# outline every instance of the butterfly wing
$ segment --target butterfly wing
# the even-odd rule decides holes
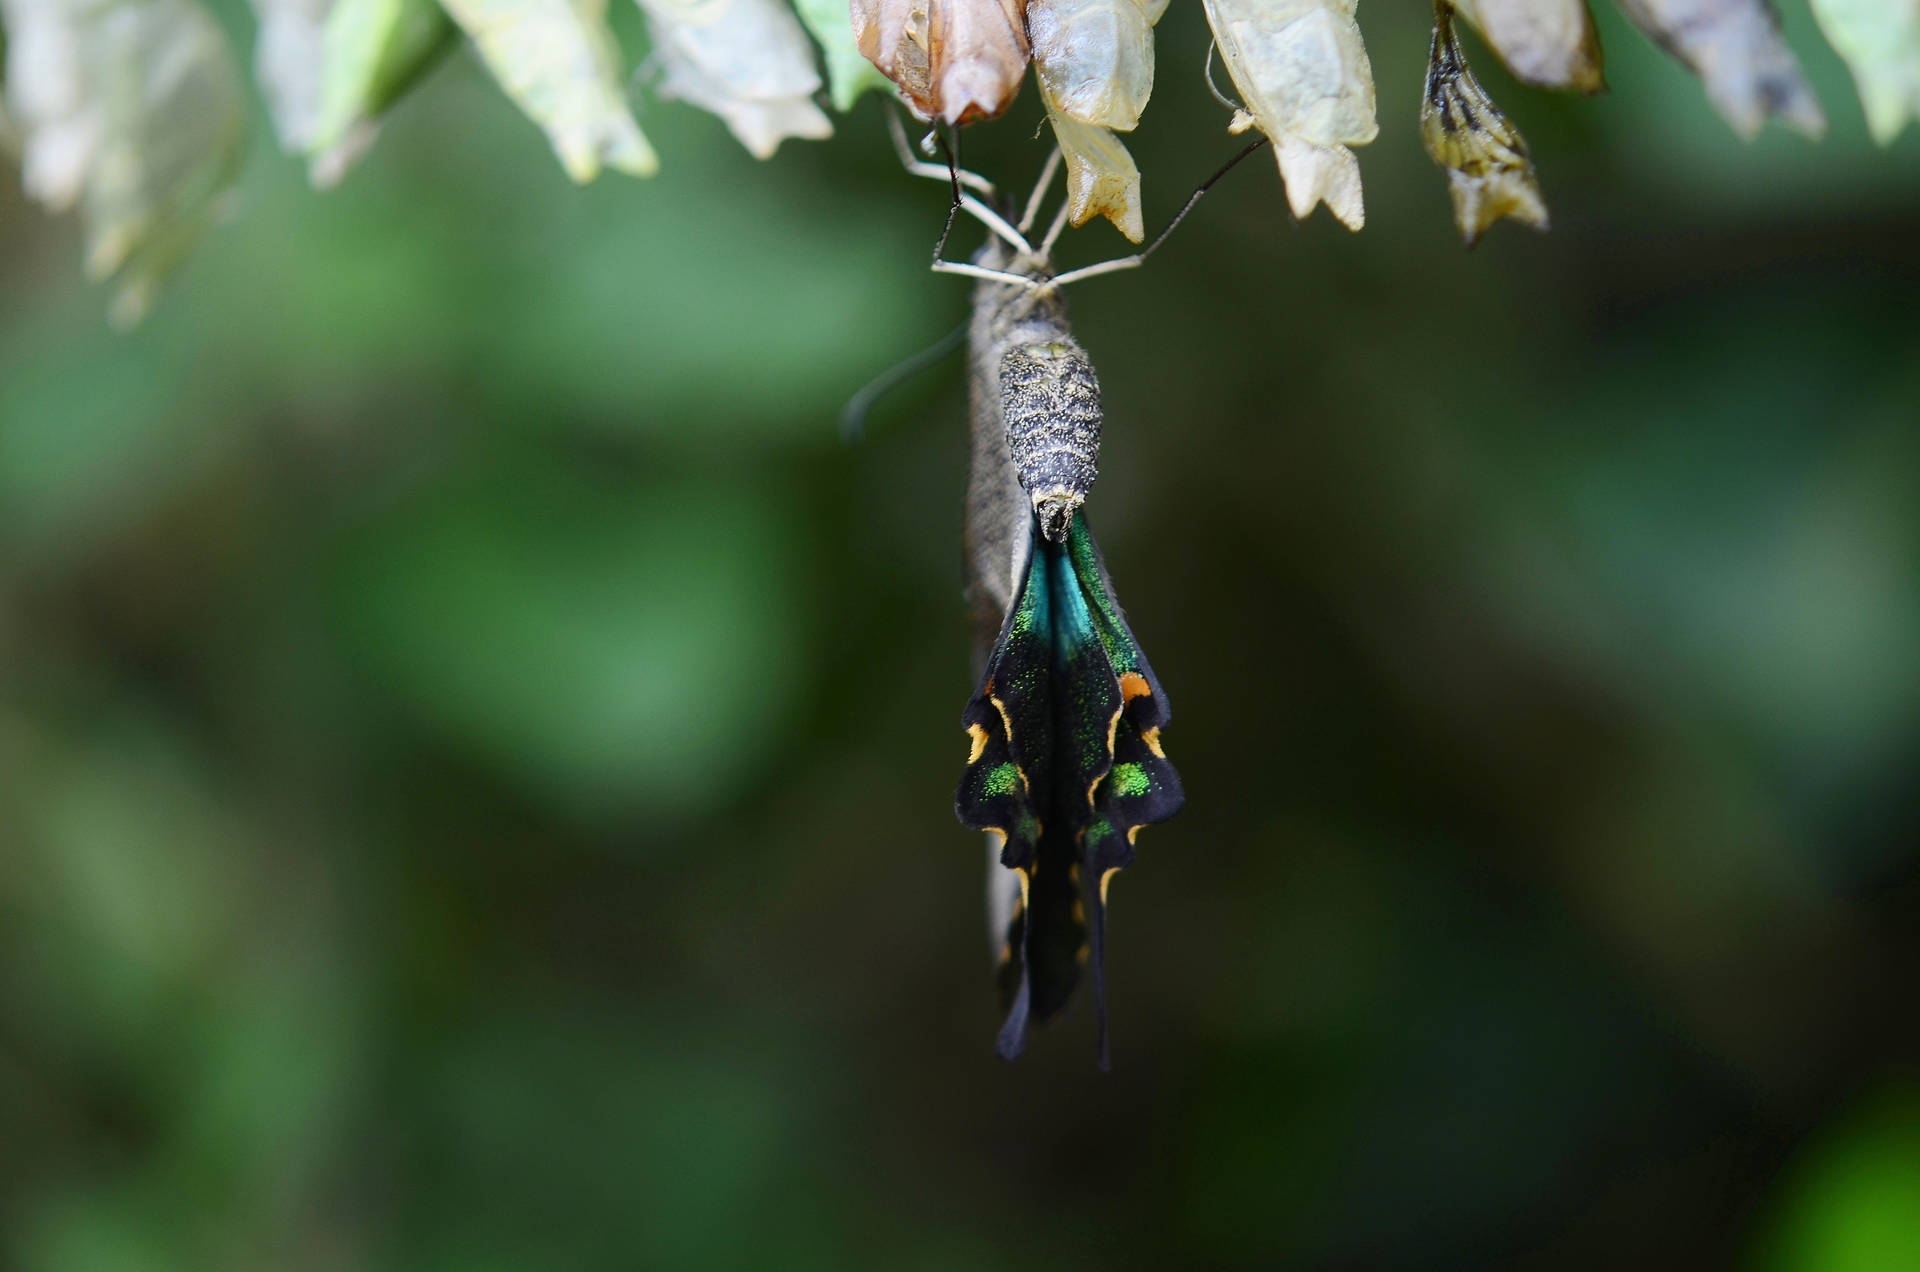
[[[1015,595],[976,694],[962,717],[973,748],[955,803],[962,823],[1000,836],[1000,863],[1016,873],[1020,891],[1006,925],[1001,979],[1009,1006],[999,1039],[1000,1054],[1012,1059],[1024,1048],[1030,1021],[1046,1019],[1065,1005],[1086,962],[1093,964],[1102,1065],[1108,1060],[1102,960],[1106,884],[1113,872],[1131,863],[1137,827],[1171,817],[1183,799],[1177,774],[1160,749],[1157,734],[1168,718],[1164,694],[1121,615],[1084,517],[1076,516],[1063,543],[1051,543],[1033,532]]]

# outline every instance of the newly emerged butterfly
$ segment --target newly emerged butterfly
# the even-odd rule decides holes
[[[975,288],[969,375],[973,447],[966,516],[970,588],[986,652],[981,681],[962,718],[971,749],[955,802],[962,823],[990,834],[997,881],[992,915],[1008,1009],[997,1047],[1009,1059],[1022,1052],[1030,1022],[1050,1017],[1065,1004],[1086,964],[1092,973],[1103,1066],[1108,1062],[1103,957],[1107,891],[1112,874],[1131,863],[1138,829],[1172,816],[1184,801],[1180,780],[1158,739],[1170,716],[1166,696],[1120,611],[1082,507],[1095,479],[1102,415],[1092,362],[1071,334],[1062,294],[984,279]],[[995,240],[979,263],[1045,281],[1052,273],[1044,259],[1020,256]]]
[[[1113,874],[1132,863],[1139,829],[1172,817],[1185,800],[1181,782],[1159,739],[1171,716],[1166,694],[1121,612],[1083,509],[1097,474],[1103,415],[1093,362],[1072,334],[1062,289],[1068,282],[1143,264],[1213,184],[1266,141],[1250,143],[1200,187],[1150,246],[1131,256],[1056,273],[1050,255],[1074,208],[1067,199],[1036,246],[1026,236],[1063,157],[1054,151],[1018,225],[961,186],[994,198],[992,185],[977,175],[915,162],[897,118],[893,138],[909,170],[951,181],[957,210],[966,209],[994,234],[971,262],[935,259],[934,269],[976,279],[968,328],[971,449],[965,522],[968,593],[976,625],[979,683],[962,716],[970,751],[955,801],[960,821],[989,835],[989,927],[1007,1010],[996,1049],[1009,1060],[1023,1052],[1031,1025],[1058,1012],[1090,969],[1103,1069],[1109,1060],[1104,964],[1107,895]]]

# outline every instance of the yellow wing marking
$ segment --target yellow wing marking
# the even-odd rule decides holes
[[[978,724],[969,724],[966,729],[971,739],[971,751],[967,763],[971,765],[979,761],[990,739],[989,735],[985,728]]]

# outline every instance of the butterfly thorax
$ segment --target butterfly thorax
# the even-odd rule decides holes
[[[985,631],[992,632],[1011,600],[1014,576],[1034,524],[1049,542],[1062,542],[1075,510],[1084,502],[1096,478],[1102,416],[1097,379],[1090,360],[1071,333],[1065,299],[1059,291],[984,280],[976,284],[969,338],[973,450],[968,499],[967,536],[971,592]],[[976,263],[1044,280],[1053,276],[1050,264],[1016,252],[995,240],[975,256]]]

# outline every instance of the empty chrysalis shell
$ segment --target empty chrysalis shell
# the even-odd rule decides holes
[[[1456,224],[1469,247],[1494,221],[1507,217],[1545,230],[1548,216],[1525,142],[1470,72],[1460,48],[1446,0],[1435,4],[1435,26],[1420,117],[1421,137],[1430,156],[1447,171]]]
[[[1571,90],[1591,94],[1605,90],[1602,52],[1586,0],[1455,0],[1460,15],[1471,21],[1516,79],[1534,87]]]
[[[1077,227],[1097,216],[1106,216],[1127,239],[1139,244],[1144,237],[1140,172],[1127,149],[1112,130],[1082,122],[1059,111],[1044,89],[1042,95],[1065,164],[1067,183],[1067,210],[1070,223]]]
[[[1856,82],[1871,135],[1879,145],[1889,145],[1912,117],[1920,117],[1920,0],[1812,0],[1812,9],[1827,40],[1847,63]]]
[[[832,134],[832,125],[811,99],[823,84],[815,68],[813,48],[793,11],[779,0],[641,0],[661,70],[661,96],[681,99],[720,117],[744,147],[757,158],[770,159],[784,138],[824,139]]]
[[[605,20],[605,0],[442,0],[448,13],[470,36],[491,73],[522,111],[544,129],[565,171],[578,184],[593,180],[603,165],[641,177],[657,173],[658,160],[627,106],[616,46]]]
[[[1795,57],[1780,33],[1778,17],[1765,0],[1619,0],[1622,11],[1641,29],[1702,79],[1711,103],[1738,135],[1751,139],[1771,115],[1802,134],[1815,140],[1824,134],[1827,120]]]
[[[1374,88],[1368,58],[1353,16],[1355,0],[1203,0],[1220,54],[1246,107],[1229,127],[1233,132],[1256,126],[1272,139],[1292,212],[1302,219],[1322,200],[1349,229],[1360,230],[1365,220],[1358,163],[1348,147],[1372,141],[1377,134]]]
[[[896,85],[903,100],[919,118],[958,124],[999,115],[1013,102],[1030,56],[1023,0],[851,0],[851,19],[859,51]]]
[[[1152,92],[1154,73],[1153,23],[1159,15],[1139,0],[1031,0],[1026,13],[1037,80],[1052,110],[1086,124],[1125,132],[1135,128]]]

